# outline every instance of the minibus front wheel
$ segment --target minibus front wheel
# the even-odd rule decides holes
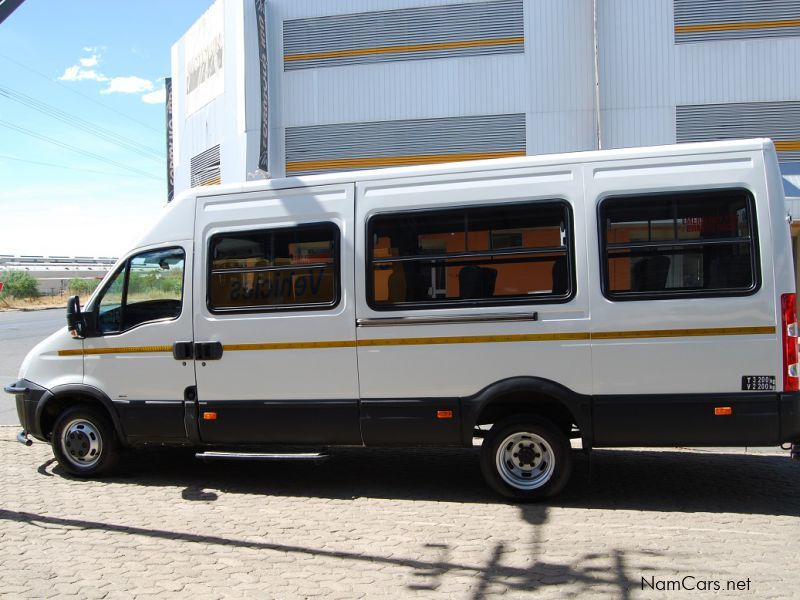
[[[86,406],[76,406],[66,410],[57,418],[52,435],[52,444],[53,452],[60,465],[69,473],[81,477],[90,477],[108,473],[115,465],[119,457],[119,448],[113,426],[107,417],[95,408]]]
[[[481,451],[481,467],[485,480],[494,490],[502,495],[521,502],[538,500],[555,495],[566,485],[572,470],[572,453],[568,437],[548,420],[535,415],[514,416],[493,425],[483,443]]]

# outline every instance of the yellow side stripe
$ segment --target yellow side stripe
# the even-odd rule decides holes
[[[800,20],[793,19],[791,20],[775,20],[751,22],[740,22],[718,23],[675,26],[675,33],[685,33],[746,30],[800,27]]]
[[[393,346],[418,345],[457,344],[490,343],[523,342],[564,341],[590,340],[590,333],[557,333],[555,334],[527,334],[505,335],[468,336],[433,337],[417,338],[403,338],[358,340],[357,347]]]
[[[776,333],[776,327],[772,326],[767,326],[763,327],[708,328],[692,329],[657,330],[626,331],[618,332],[595,332],[591,334],[591,340],[635,339],[656,338],[697,337],[724,336],[751,335],[763,335]]]
[[[330,341],[233,344],[224,344],[224,351],[250,351],[369,347],[491,343],[530,342],[575,341],[662,338],[758,335],[773,335],[778,331],[775,326],[753,327],[709,328],[604,332],[593,332],[495,335],[373,339]],[[119,347],[64,350],[58,352],[58,356],[94,355],[172,352],[172,346],[158,346]]]
[[[149,353],[172,352],[173,348],[169,345],[155,345],[151,346],[121,347],[96,348],[67,350],[60,350],[58,353],[59,356],[90,355],[123,354],[132,353]]]
[[[224,344],[224,351],[242,351],[265,350],[304,349],[335,348],[341,348],[356,347],[358,343],[354,340],[347,340],[345,341],[329,341],[307,342],[266,343],[240,344]]]
[[[509,151],[437,154],[372,157],[363,157],[317,160],[291,161],[286,163],[286,172],[297,171],[308,171],[330,169],[346,169],[420,165],[441,163],[526,156],[524,149],[519,151]]]
[[[404,53],[483,47],[524,44],[524,37],[503,37],[480,40],[468,40],[445,42],[390,46],[366,48],[359,48],[291,54],[284,55],[284,61],[288,62],[345,57],[377,55],[383,54]]]

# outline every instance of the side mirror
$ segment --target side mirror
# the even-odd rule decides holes
[[[78,295],[69,298],[67,302],[67,323],[68,329],[73,338],[80,339],[85,338],[85,324],[81,310]]]

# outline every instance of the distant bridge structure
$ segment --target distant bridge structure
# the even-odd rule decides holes
[[[12,271],[24,271],[29,273],[38,280],[40,294],[48,295],[59,295],[65,292],[71,279],[101,280],[116,262],[117,258],[107,257],[28,256],[0,255],[0,281],[4,280],[8,273]]]

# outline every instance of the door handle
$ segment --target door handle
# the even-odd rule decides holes
[[[181,361],[193,359],[194,355],[194,344],[190,341],[185,342],[175,342],[173,345],[173,357],[177,360],[181,360]]]
[[[196,360],[206,361],[215,360],[220,360],[223,354],[223,346],[221,342],[216,341],[214,342],[200,342],[194,344],[194,356]]]

